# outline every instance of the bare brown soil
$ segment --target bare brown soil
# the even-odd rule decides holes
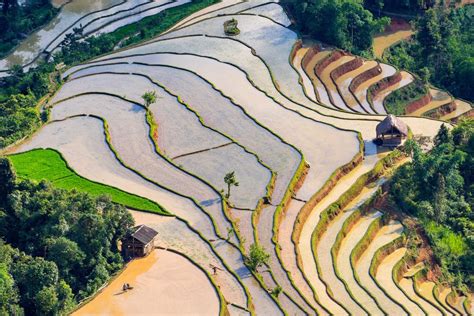
[[[334,81],[336,80],[345,74],[358,68],[362,66],[363,62],[363,58],[357,57],[356,58],[348,62],[343,64],[335,69],[331,72],[331,76]]]
[[[431,95],[428,93],[419,99],[414,101],[410,103],[406,106],[405,111],[406,113],[410,113],[415,111],[425,106],[431,102]]]
[[[349,89],[353,92],[355,92],[362,83],[375,77],[379,75],[382,71],[382,70],[379,65],[376,66],[362,73],[353,79],[350,85]]]

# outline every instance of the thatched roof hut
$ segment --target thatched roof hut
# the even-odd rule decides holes
[[[145,225],[140,225],[131,229],[127,234],[122,240],[122,251],[126,259],[127,258],[140,257],[148,255],[154,248],[154,243],[155,239],[158,234],[155,230]]]
[[[381,140],[381,145],[384,146],[395,147],[401,145],[408,135],[408,127],[402,120],[391,114],[389,114],[386,118],[377,125],[376,129],[377,139]]]

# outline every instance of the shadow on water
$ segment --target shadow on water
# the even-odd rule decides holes
[[[213,205],[217,203],[220,203],[221,199],[219,198],[215,198],[217,199],[213,199],[205,200],[200,202],[200,205],[203,206],[207,207]]]
[[[244,266],[241,267],[235,271],[241,279],[243,279],[247,278],[252,277],[252,274],[251,274],[249,269]]]

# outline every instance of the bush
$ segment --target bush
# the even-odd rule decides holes
[[[249,255],[246,259],[246,262],[248,266],[252,271],[256,271],[258,267],[267,264],[270,257],[270,256],[265,250],[263,247],[256,244],[251,244],[250,249]]]
[[[230,20],[224,22],[224,31],[226,35],[234,36],[240,34],[240,31],[238,27],[238,21],[234,18]]]

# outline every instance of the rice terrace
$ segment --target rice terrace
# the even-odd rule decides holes
[[[474,22],[474,5],[469,1],[315,0],[51,0],[0,0],[0,229],[0,315],[455,315],[474,315]]]

